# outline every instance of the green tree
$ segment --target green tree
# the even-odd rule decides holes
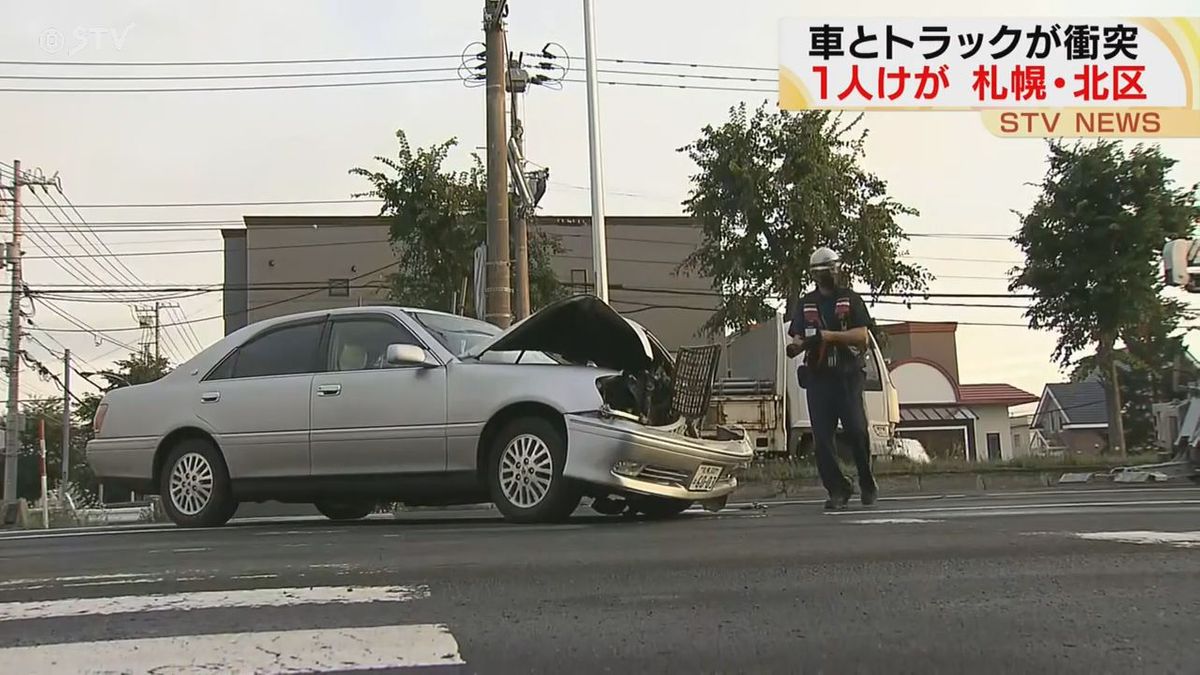
[[[823,245],[839,251],[849,275],[866,283],[874,292],[923,291],[932,277],[921,267],[902,262],[906,238],[896,218],[917,213],[889,197],[885,181],[861,168],[866,132],[857,129],[861,116],[848,122],[830,112],[769,112],[764,104],[749,116],[744,104],[732,109],[730,119],[719,126],[705,126],[698,140],[680,149],[698,165],[684,209],[702,228],[702,243],[679,269],[708,275],[723,298],[718,310],[705,325],[706,331],[741,330],[776,313],[771,301],[785,298],[788,312],[804,288],[809,255]]]
[[[1053,329],[1060,332],[1052,358],[1066,368],[1079,350],[1095,347],[1095,363],[1102,374],[1108,403],[1109,447],[1126,451],[1119,385],[1114,387],[1116,340],[1155,332],[1148,322],[1157,321],[1167,333],[1179,320],[1181,306],[1162,297],[1163,282],[1158,258],[1167,239],[1188,236],[1198,215],[1195,189],[1178,189],[1168,175],[1176,161],[1163,155],[1157,148],[1139,145],[1127,152],[1119,142],[1073,143],[1050,141],[1047,173],[1040,186],[1042,192],[1028,212],[1021,215],[1021,230],[1013,239],[1025,255],[1025,264],[1013,270],[1012,291],[1027,289],[1036,297],[1025,315],[1032,329]]]
[[[451,149],[457,145],[456,138],[428,148],[412,148],[403,131],[397,131],[398,153],[396,158],[374,157],[385,169],[378,171],[355,167],[350,173],[365,178],[372,186],[371,191],[354,195],[382,199],[381,215],[391,218],[390,239],[399,259],[395,274],[391,274],[390,293],[393,300],[407,305],[430,308],[447,308],[473,274],[475,248],[487,240],[486,171],[480,158],[472,152],[472,167],[463,171],[451,171],[443,167]],[[536,309],[561,296],[564,292],[550,265],[551,256],[564,250],[557,239],[530,228],[529,259],[531,302]]]

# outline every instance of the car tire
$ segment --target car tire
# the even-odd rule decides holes
[[[176,445],[168,454],[162,466],[159,481],[162,506],[170,520],[180,527],[215,527],[225,524],[237,510],[238,503],[233,497],[227,467],[221,454],[212,442],[201,439],[187,439]]]
[[[637,501],[635,507],[638,513],[650,519],[666,519],[676,517],[692,505],[692,501],[667,498],[647,497]]]
[[[548,420],[538,417],[528,417],[515,420],[506,425],[495,438],[489,453],[488,480],[491,498],[507,521],[519,523],[560,522],[567,519],[579,505],[583,495],[577,486],[563,476],[567,453],[566,442],[561,432]]]
[[[349,501],[333,501],[323,500],[314,503],[315,508],[328,519],[336,521],[344,521],[359,520],[369,515],[375,508],[374,503]]]

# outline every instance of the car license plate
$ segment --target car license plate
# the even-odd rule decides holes
[[[715,488],[720,477],[723,471],[722,467],[711,465],[701,465],[694,475],[689,488],[690,491],[709,491]]]

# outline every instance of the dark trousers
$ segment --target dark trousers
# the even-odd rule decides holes
[[[864,376],[856,374],[814,373],[808,378],[806,395],[812,428],[817,466],[824,487],[831,496],[850,493],[852,485],[842,472],[836,458],[835,437],[839,418],[843,427],[844,438],[849,442],[857,468],[860,489],[865,493],[877,490],[871,468],[870,441],[863,399]]]

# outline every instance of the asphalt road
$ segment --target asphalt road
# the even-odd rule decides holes
[[[1193,673],[1200,671],[1200,488],[1113,487],[967,497],[883,499],[875,509],[826,514],[813,502],[692,514],[665,523],[582,516],[562,526],[505,525],[491,512],[422,513],[345,525],[314,519],[248,521],[215,530],[131,528],[82,533],[49,531],[0,534],[0,671],[70,673],[112,667],[129,672],[332,672],[383,666],[391,672],[548,673],[636,672]]]

